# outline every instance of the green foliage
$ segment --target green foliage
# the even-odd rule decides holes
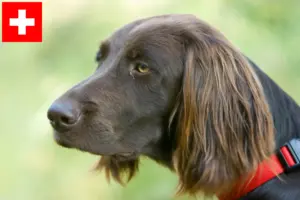
[[[169,200],[174,199],[177,177],[168,170],[149,160],[143,160],[139,175],[126,188],[122,188],[114,183],[107,184],[103,174],[97,174],[89,171],[90,167],[98,158],[89,154],[62,148],[56,145],[53,141],[50,128],[46,116],[46,111],[51,102],[68,88],[93,72],[96,66],[94,59],[100,41],[124,24],[141,17],[167,13],[192,13],[205,20],[217,27],[238,47],[251,58],[279,84],[286,91],[299,102],[300,70],[299,43],[300,45],[299,1],[295,0],[283,1],[224,0],[202,1],[195,0],[179,1],[164,0],[156,1],[117,0],[109,1],[62,1],[54,0],[44,2],[45,19],[44,24],[44,42],[39,44],[11,44],[5,43],[0,45],[0,96],[1,121],[0,131],[1,161],[0,170],[1,183],[0,192],[0,199],[19,200],[55,200],[59,199],[70,200]],[[192,199],[187,197],[177,199]]]

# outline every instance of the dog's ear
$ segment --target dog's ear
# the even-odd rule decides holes
[[[177,138],[177,146],[173,158],[175,169],[179,176],[179,187],[178,194],[186,193],[193,194],[200,192],[207,194],[226,192],[250,172],[256,168],[259,163],[270,156],[274,149],[274,131],[273,120],[260,82],[246,58],[237,50],[217,31],[206,25],[201,24],[197,29],[188,31],[185,36],[186,44],[186,53],[182,89],[177,110],[178,117]]]

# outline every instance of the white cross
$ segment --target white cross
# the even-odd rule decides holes
[[[26,35],[26,27],[29,26],[34,26],[35,24],[35,19],[33,18],[26,18],[26,10],[20,10],[22,9],[18,10],[18,18],[11,18],[9,22],[9,25],[12,26],[18,26],[18,35]]]

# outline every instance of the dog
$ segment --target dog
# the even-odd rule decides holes
[[[124,186],[136,174],[139,164],[139,156],[146,156],[175,172],[179,178],[177,195],[185,194],[210,196],[215,194],[222,200],[238,199],[247,200],[300,200],[300,109],[297,103],[271,79],[249,58],[236,48],[216,29],[193,15],[186,14],[169,14],[139,19],[120,28],[102,42],[96,56],[97,68],[93,74],[67,91],[50,106],[47,114],[54,131],[55,142],[64,147],[72,148],[102,156],[96,168],[105,171],[108,179],[112,178]]]

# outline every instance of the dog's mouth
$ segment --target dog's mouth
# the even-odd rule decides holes
[[[75,148],[66,140],[64,140],[60,135],[59,137],[59,133],[56,131],[54,131],[54,139],[57,144],[63,147],[68,148]]]
[[[112,151],[100,152],[96,150],[93,150],[84,146],[75,144],[63,137],[59,132],[55,131],[54,132],[54,139],[57,144],[62,147],[72,149],[76,149],[82,152],[86,152],[94,155],[101,156],[112,156],[116,157],[121,160],[127,160],[135,157],[139,154],[137,152],[131,151],[124,151],[124,149],[117,152]]]

